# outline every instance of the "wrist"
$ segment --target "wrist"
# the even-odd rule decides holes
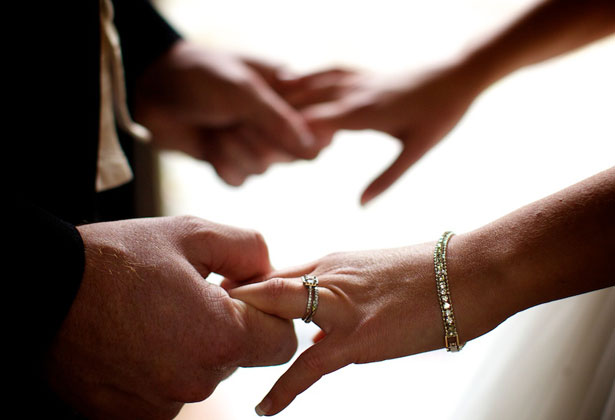
[[[505,245],[497,242],[497,238],[486,235],[480,230],[458,235],[451,238],[448,246],[447,259],[449,286],[456,317],[457,326],[460,342],[464,343],[492,330],[507,318],[517,312],[514,303],[507,298],[506,287],[505,265],[502,260],[506,252],[502,249]]]
[[[497,53],[489,44],[476,47],[464,53],[460,58],[456,60],[453,66],[458,79],[465,84],[477,95],[478,95],[514,70],[508,63],[508,57]]]

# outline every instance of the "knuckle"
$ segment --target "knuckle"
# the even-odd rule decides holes
[[[288,283],[284,280],[280,278],[275,278],[269,280],[265,282],[267,294],[272,300],[277,300],[283,297],[288,289]]]
[[[304,368],[308,373],[312,377],[318,378],[322,376],[326,373],[325,368],[325,363],[323,357],[313,352],[308,353],[304,353],[301,357],[301,362]]]
[[[347,256],[346,252],[341,252],[337,252],[329,253],[319,261],[325,262],[326,261],[332,262],[330,261],[342,261],[346,260],[346,256]]]
[[[255,230],[248,230],[248,236],[252,245],[254,253],[255,251],[259,257],[268,259],[268,249],[266,241],[263,235],[259,232]]]
[[[177,216],[173,217],[178,221],[178,223],[191,227],[196,227],[201,225],[202,223],[202,219],[192,215],[179,215],[181,216]]]
[[[206,221],[195,216],[189,215],[181,215],[179,216],[175,216],[171,218],[172,231],[179,234],[180,236],[185,238],[189,238],[198,233],[204,230],[207,224]]]

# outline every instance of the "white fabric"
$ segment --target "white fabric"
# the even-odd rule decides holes
[[[116,129],[116,123],[135,138],[147,142],[151,137],[149,131],[144,127],[134,122],[130,116],[126,102],[126,96],[124,74],[118,33],[113,23],[113,6],[110,0],[100,0],[101,53],[100,64],[100,112],[99,145],[97,168],[96,191],[102,191],[116,187],[130,181],[133,176],[132,170],[120,145]]]

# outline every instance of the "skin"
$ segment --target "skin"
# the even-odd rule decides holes
[[[224,289],[205,280],[212,271],[239,281],[263,275],[271,270],[266,244],[261,235],[255,232],[217,224],[192,217],[171,217],[90,224],[79,227],[86,249],[86,267],[80,289],[67,318],[57,336],[49,357],[48,376],[57,393],[90,419],[131,418],[172,419],[185,403],[203,400],[213,392],[218,383],[240,366],[260,366],[284,363],[296,352],[296,338],[291,322],[265,314],[237,300],[231,299]]]
[[[136,91],[135,119],[151,131],[154,145],[163,149],[180,150],[196,158],[209,162],[224,181],[233,186],[241,185],[249,175],[264,173],[268,167],[277,162],[314,158],[327,143],[314,138],[303,117],[274,91],[285,72],[280,68],[257,60],[240,58],[230,54],[206,49],[187,41],[178,41],[172,48],[153,64],[140,79]]]
[[[208,397],[219,383],[239,366],[261,366],[287,362],[296,349],[296,339],[290,322],[266,315],[239,301],[230,299],[224,290],[203,280],[213,271],[241,282],[263,275],[271,270],[265,242],[259,234],[192,218],[161,218],[91,224],[78,227],[86,249],[86,267],[79,293],[50,353],[47,375],[57,393],[78,410],[91,418],[173,418],[184,402],[200,401]],[[284,73],[281,68],[259,61],[210,50],[179,40],[141,75],[136,87],[135,119],[151,130],[154,145],[160,148],[179,150],[211,163],[223,180],[232,185],[241,185],[249,175],[262,173],[274,163],[315,157],[321,148],[299,113],[285,102],[275,91]]]
[[[552,0],[542,2],[495,33],[484,36],[484,41],[459,56],[428,70],[384,78],[370,74],[341,69],[328,70],[284,81],[281,93],[289,103],[300,110],[314,132],[321,138],[329,138],[339,129],[355,130],[374,129],[390,134],[402,143],[402,151],[393,163],[368,186],[361,197],[361,203],[365,204],[386,190],[432,147],[445,137],[457,124],[477,97],[492,84],[519,69],[568,52],[615,32],[615,3],[607,0]]]
[[[318,276],[320,303],[313,320],[322,330],[313,346],[307,349],[275,384],[256,410],[259,415],[273,415],[284,409],[293,399],[323,376],[352,363],[366,363],[410,355],[444,347],[444,332],[436,288],[433,261],[434,242],[401,248],[333,254],[306,265],[278,272],[269,280],[233,288],[237,284],[228,279],[225,284],[231,296],[270,314],[289,319],[300,318],[304,315],[307,292],[300,279],[300,275],[309,274]],[[448,245],[447,258],[449,285],[461,342],[466,342],[491,330],[513,314],[539,304],[615,285],[615,268],[611,262],[615,251],[615,222],[615,168],[611,168],[569,188],[524,207],[472,232],[453,236]]]

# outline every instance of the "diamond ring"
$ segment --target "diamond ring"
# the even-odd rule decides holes
[[[308,289],[308,295],[306,309],[305,313],[302,319],[305,323],[310,323],[318,307],[319,300],[318,293],[318,277],[311,275],[303,275],[302,278],[303,285]]]

